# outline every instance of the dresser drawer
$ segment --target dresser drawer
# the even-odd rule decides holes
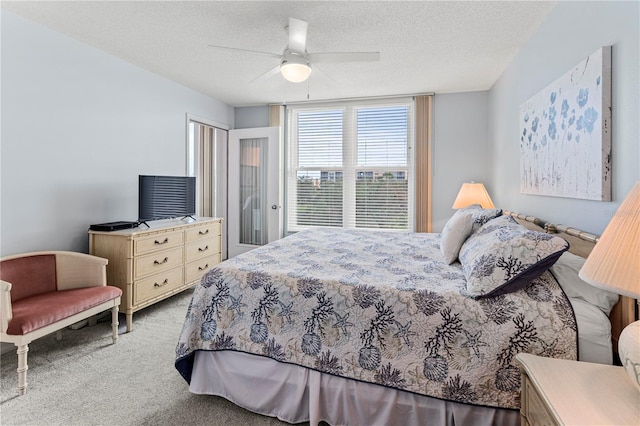
[[[171,249],[159,251],[148,255],[139,257],[134,259],[134,280],[159,272],[164,271],[183,265],[184,261],[183,252],[183,247],[179,246]]]
[[[174,289],[181,287],[184,283],[184,269],[181,265],[180,267],[165,271],[147,278],[134,282],[134,304],[138,304],[155,297],[162,296]]]
[[[219,236],[215,238],[211,238],[193,243],[187,245],[185,251],[186,262],[190,262],[212,255],[216,254],[220,252],[220,241]]]
[[[134,254],[138,255],[177,246],[182,245],[184,236],[182,231],[177,231],[173,232],[169,232],[140,237],[134,240]]]
[[[190,283],[199,280],[203,274],[212,268],[216,265],[221,262],[221,257],[220,253],[210,256],[206,257],[194,262],[189,263],[186,265],[185,276],[185,282]]]
[[[186,230],[186,242],[189,243],[218,236],[221,234],[221,227],[219,222],[213,222],[207,224],[192,228]]]

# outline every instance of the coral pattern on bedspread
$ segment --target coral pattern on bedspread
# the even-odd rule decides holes
[[[552,275],[546,271],[526,287],[513,293],[477,300],[465,294],[465,279],[459,263],[446,264],[439,248],[440,234],[431,234],[335,229],[315,229],[301,232],[223,262],[206,274],[195,290],[176,349],[176,367],[189,383],[194,351],[233,350],[255,354],[336,375],[448,400],[478,405],[515,409],[519,408],[520,373],[513,360],[518,352],[569,359],[577,359],[577,328],[571,305]]]

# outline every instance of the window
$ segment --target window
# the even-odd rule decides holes
[[[287,230],[292,231],[321,226],[359,228],[374,228],[408,230],[413,230],[413,157],[413,103],[411,98],[373,103],[348,103],[295,106],[288,108],[289,135],[287,158]]]

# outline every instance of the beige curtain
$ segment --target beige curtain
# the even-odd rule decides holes
[[[415,204],[416,208],[415,217],[415,232],[432,232],[431,213],[431,203],[432,199],[431,182],[431,135],[432,119],[431,115],[432,107],[432,95],[415,96],[415,112],[416,118],[415,123],[416,127],[415,134]]]
[[[199,215],[205,217],[223,217],[226,213],[226,170],[227,130],[220,129],[196,122],[192,122],[197,140],[197,157],[196,175],[199,181]]]
[[[285,135],[284,134],[284,127],[285,107],[282,105],[269,105],[269,127],[281,127],[281,136]]]
[[[210,127],[198,123],[199,129],[199,153],[198,176],[200,177],[199,194],[200,201],[199,206],[199,215],[205,217],[212,217],[214,209],[213,202],[213,194],[212,187],[214,183],[215,172],[214,151],[213,147],[214,135],[214,129]]]
[[[223,129],[204,124],[191,119],[189,123],[189,142],[191,147],[188,160],[189,164],[188,168],[190,175],[196,176],[198,189],[198,215],[204,217],[219,217],[224,219],[222,225],[223,229],[222,236],[222,258],[227,259],[227,235],[226,228],[227,206],[227,147],[228,131]]]
[[[284,145],[285,131],[285,105],[269,105],[269,127],[280,127],[279,151],[282,155],[285,151]],[[280,176],[278,206],[284,206],[284,196],[285,192],[284,187],[284,182],[287,178],[284,175]],[[280,226],[278,231],[278,235],[284,235],[284,220],[282,216],[279,222]],[[280,214],[283,215],[283,209],[280,209]]]

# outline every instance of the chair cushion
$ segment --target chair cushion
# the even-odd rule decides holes
[[[121,289],[111,286],[100,286],[51,292],[37,295],[20,300],[13,304],[13,317],[8,326],[7,335],[24,335],[33,331],[71,316],[123,295]]]
[[[12,303],[33,296],[45,293],[52,292],[57,290],[56,277],[56,262],[54,253],[45,255],[40,255],[21,257],[0,262],[0,279],[12,283],[11,296]]]

